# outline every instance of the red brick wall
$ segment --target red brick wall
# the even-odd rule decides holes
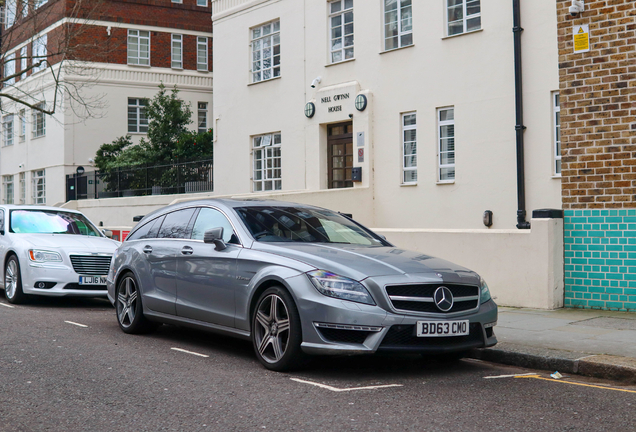
[[[636,207],[636,8],[634,0],[585,1],[585,12],[576,17],[571,17],[568,11],[571,0],[557,0],[561,117],[562,161],[562,191],[564,208],[621,208]],[[575,24],[588,24],[590,31],[590,52],[574,54],[572,29]]]

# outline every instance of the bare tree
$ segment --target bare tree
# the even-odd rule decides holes
[[[0,45],[2,72],[0,96],[0,112],[5,110],[6,101],[13,101],[13,105],[20,105],[51,115],[62,107],[72,110],[78,118],[100,117],[103,106],[102,95],[88,96],[83,90],[97,82],[99,71],[93,64],[105,61],[113,50],[119,49],[121,44],[106,44],[94,35],[95,29],[91,22],[108,14],[109,1],[105,0],[0,0],[4,16]]]

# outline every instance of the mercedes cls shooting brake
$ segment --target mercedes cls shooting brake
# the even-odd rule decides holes
[[[257,357],[266,368],[281,371],[293,367],[304,354],[364,354],[382,351],[458,355],[472,348],[494,346],[497,342],[493,329],[497,321],[497,306],[491,298],[487,284],[478,274],[452,263],[421,253],[400,249],[362,225],[339,213],[312,206],[274,201],[213,199],[172,205],[145,216],[115,253],[107,282],[109,299],[114,304],[120,328],[127,333],[147,332],[162,322],[193,327],[251,340]]]

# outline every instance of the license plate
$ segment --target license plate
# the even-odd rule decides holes
[[[461,321],[417,321],[417,337],[433,337],[456,336],[469,335],[469,320],[463,320]]]
[[[79,285],[106,285],[107,277],[108,276],[80,276],[79,279]]]

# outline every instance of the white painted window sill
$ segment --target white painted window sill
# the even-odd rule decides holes
[[[454,38],[470,34],[481,32],[484,30],[482,29],[477,29],[479,30],[474,30],[454,35],[447,36],[440,38],[443,40]]]
[[[455,182],[455,180],[451,180],[453,181],[437,181],[436,184],[439,185],[447,185],[454,184]]]
[[[407,45],[402,47],[390,49],[391,50],[384,50],[379,53],[380,54],[385,54],[401,50],[411,48],[415,46],[414,44],[410,44],[412,45]]]
[[[353,59],[348,59],[341,61],[333,63],[326,64],[325,67],[329,67],[339,65],[344,63],[348,63],[356,60],[354,59],[356,58],[351,58]]]
[[[399,185],[402,187],[413,187],[419,185],[416,183],[403,183]]]
[[[248,86],[257,85],[259,84],[268,82],[276,80],[281,79],[281,76],[279,76],[277,77],[272,78],[265,80],[260,80],[262,81],[248,83]]]

